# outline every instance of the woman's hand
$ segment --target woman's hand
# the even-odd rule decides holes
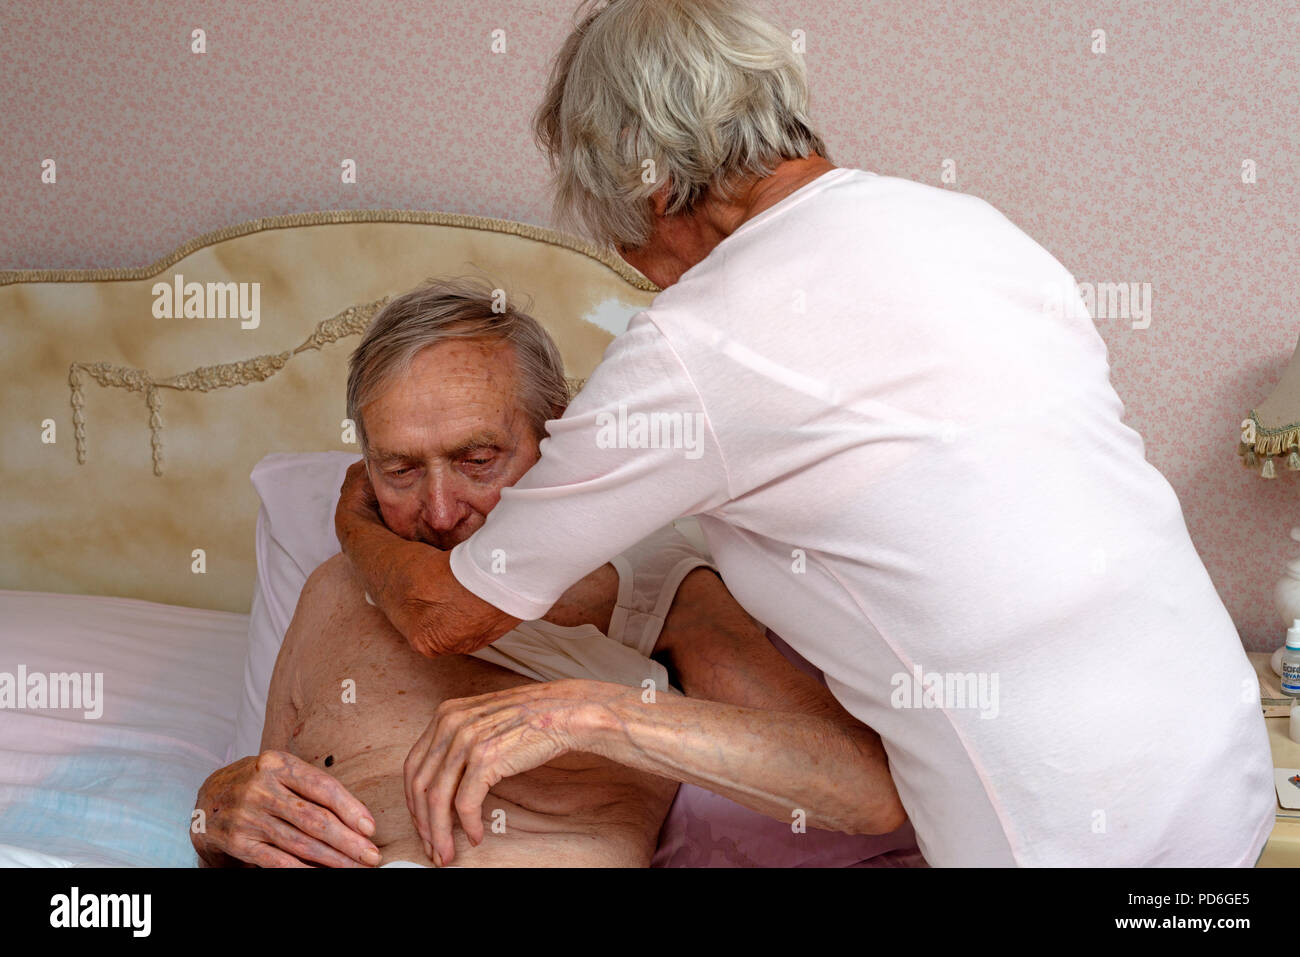
[[[625,686],[588,680],[572,679],[524,685],[475,697],[447,700],[438,706],[431,724],[410,751],[403,767],[407,805],[428,854],[440,867],[449,864],[454,857],[452,807],[473,846],[484,840],[482,805],[490,789],[503,779],[538,767],[566,753],[589,750],[596,713],[606,704],[629,692]]]
[[[336,535],[346,555],[348,533],[355,523],[383,524],[377,498],[371,485],[364,461],[359,461],[348,468],[341,489],[335,515]]]

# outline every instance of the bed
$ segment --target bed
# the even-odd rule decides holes
[[[6,505],[0,516],[5,547],[0,554],[0,864],[11,866],[196,866],[187,833],[196,790],[210,772],[239,754],[240,709],[249,710],[253,662],[266,660],[257,638],[288,612],[314,562],[330,553],[333,473],[358,455],[344,412],[343,385],[352,341],[388,299],[431,277],[465,275],[486,279],[541,320],[558,343],[573,387],[580,388],[613,337],[653,298],[655,287],[621,261],[562,234],[529,225],[442,213],[366,211],[308,214],[260,220],[197,238],[149,266],[125,270],[0,272],[6,414],[0,421]],[[924,866],[909,827],[874,839],[811,832],[802,836],[698,788],[682,787],[662,833],[656,866]],[[272,463],[294,462],[322,491],[288,510],[249,477]],[[289,523],[311,547],[285,546]]]

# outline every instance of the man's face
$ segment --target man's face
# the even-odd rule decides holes
[[[426,348],[416,355],[407,373],[393,379],[379,395],[361,409],[369,446],[367,467],[385,523],[396,535],[447,550],[474,534],[497,503],[502,489],[515,483],[539,458],[538,444],[526,417],[517,405],[515,365],[512,346],[495,341],[453,340]]]

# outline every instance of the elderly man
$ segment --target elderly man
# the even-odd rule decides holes
[[[314,572],[304,589],[272,676],[260,753],[213,773],[198,795],[209,826],[192,840],[206,863],[354,865],[401,861],[469,866],[646,865],[679,780],[700,784],[784,822],[858,833],[891,833],[906,823],[876,734],[846,713],[823,686],[788,663],[730,596],[706,560],[670,527],[652,534],[566,591],[541,621],[529,622],[471,657],[449,655],[430,660],[414,652],[366,597],[346,559],[337,555]],[[347,399],[384,520],[398,535],[445,550],[466,539],[494,508],[503,491],[536,462],[546,419],[562,414],[568,395],[558,350],[536,320],[507,306],[498,312],[492,291],[466,281],[427,285],[394,301],[373,321],[351,361]],[[404,792],[403,763],[433,713],[455,724],[479,694],[531,687],[541,681],[574,706],[562,732],[571,752],[537,759],[527,710],[498,707],[493,730],[527,766],[497,768],[496,778],[472,799],[483,817],[453,832],[453,850],[441,855],[420,838],[409,814],[426,806],[421,782]],[[863,856],[910,843],[904,830]],[[340,700],[344,680],[357,690],[355,702]],[[669,669],[686,696],[669,687]]]
[[[1148,461],[1109,381],[1106,351],[1067,269],[987,203],[971,196],[833,164],[809,117],[804,67],[788,36],[737,0],[616,0],[589,12],[562,47],[535,124],[555,172],[560,218],[621,255],[664,289],[616,341],[562,419],[549,423],[541,457],[473,536],[447,553],[392,536],[366,506],[365,475],[350,476],[335,521],[343,548],[384,613],[421,653],[469,652],[551,607],[567,587],[647,533],[682,515],[696,514],[731,594],[822,671],[839,702],[882,735],[899,791],[927,860],[936,865],[1253,865],[1273,824],[1271,758],[1252,667],[1189,537],[1174,490]],[[445,821],[453,807],[472,818],[483,783],[532,761],[487,731],[477,737],[435,720],[411,779],[432,782],[420,830],[451,854]],[[537,758],[560,754],[571,704],[534,685],[497,698],[530,713]],[[646,422],[701,422],[702,448],[644,441]],[[1172,688],[1182,705],[1152,706],[1152,687]],[[489,697],[468,720],[489,720],[498,705]]]

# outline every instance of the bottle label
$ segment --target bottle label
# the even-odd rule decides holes
[[[1284,694],[1294,696],[1300,696],[1300,660],[1290,660],[1284,658],[1282,664],[1281,689]]]

